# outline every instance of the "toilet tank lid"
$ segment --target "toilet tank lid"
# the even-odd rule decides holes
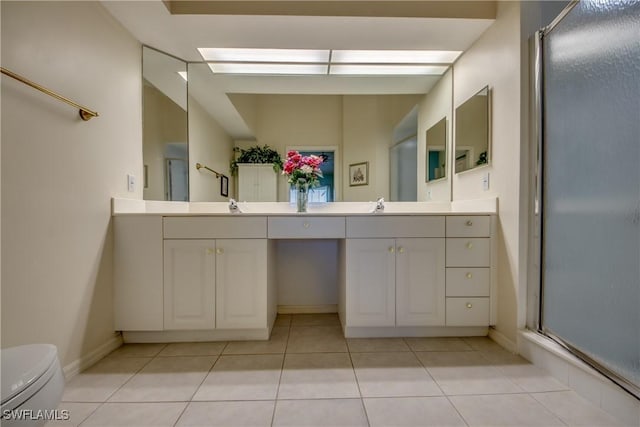
[[[1,400],[3,404],[32,384],[47,371],[52,364],[57,362],[57,349],[54,345],[48,344],[32,344],[15,347],[0,349],[0,360],[2,376],[1,381]]]

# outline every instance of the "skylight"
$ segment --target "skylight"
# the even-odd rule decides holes
[[[430,75],[442,75],[462,52],[458,51],[416,50],[332,50],[292,49],[208,48],[198,48],[199,52],[214,74],[286,75]]]

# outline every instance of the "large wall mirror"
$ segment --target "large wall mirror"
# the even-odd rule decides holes
[[[459,173],[489,164],[490,158],[490,92],[488,86],[482,89],[455,109],[455,172]]]
[[[409,186],[393,181],[410,175],[414,187],[403,200],[450,200],[450,187],[444,184],[435,197],[426,197],[424,177],[425,172],[424,158],[426,127],[447,116],[446,127],[451,124],[452,74],[450,70],[443,75],[391,76],[263,76],[214,74],[207,63],[186,63],[145,46],[143,54],[143,71],[145,82],[144,164],[149,176],[149,188],[145,189],[144,198],[159,200],[226,201],[230,197],[237,198],[237,177],[231,173],[230,164],[239,149],[268,145],[285,157],[288,147],[303,147],[314,152],[329,153],[333,161],[331,165],[335,188],[334,201],[371,201],[383,196],[389,201],[396,185],[405,191]],[[349,169],[356,164],[367,164],[368,179],[365,185],[350,185]],[[277,201],[289,201],[291,194],[284,176],[277,175]],[[409,146],[414,154],[400,157],[408,159],[405,163],[394,161],[400,143]],[[221,180],[223,175],[229,191],[221,192]],[[448,169],[446,165],[438,173],[441,182]],[[161,111],[155,98],[161,98],[166,106]],[[187,71],[188,84],[178,71]],[[443,156],[447,157],[449,151],[447,139]],[[208,167],[196,169],[196,163]],[[181,192],[175,189],[181,183]]]
[[[143,198],[149,200],[185,201],[189,200],[188,145],[187,85],[186,81],[187,63],[145,46],[142,51],[143,59],[143,143],[144,183]]]

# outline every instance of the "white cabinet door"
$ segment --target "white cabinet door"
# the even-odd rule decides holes
[[[204,240],[164,240],[164,330],[175,330],[214,329],[215,322],[215,240],[202,239]]]
[[[267,327],[267,243],[266,239],[217,239],[216,244],[216,325],[217,329],[234,328],[262,328]]]
[[[401,326],[436,326],[445,324],[445,239],[441,238],[396,239],[396,325]]]
[[[396,259],[394,239],[347,239],[346,246],[347,269],[346,320],[347,326],[395,326],[395,265]]]
[[[238,200],[250,202],[273,202],[277,201],[277,174],[273,169],[273,164],[238,164]]]

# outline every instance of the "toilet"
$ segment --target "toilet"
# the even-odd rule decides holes
[[[64,387],[64,378],[57,355],[57,348],[50,344],[32,344],[15,347],[0,350],[1,372],[1,402],[0,423],[3,427],[10,426],[38,426],[63,414],[58,414],[56,410],[61,399]]]

